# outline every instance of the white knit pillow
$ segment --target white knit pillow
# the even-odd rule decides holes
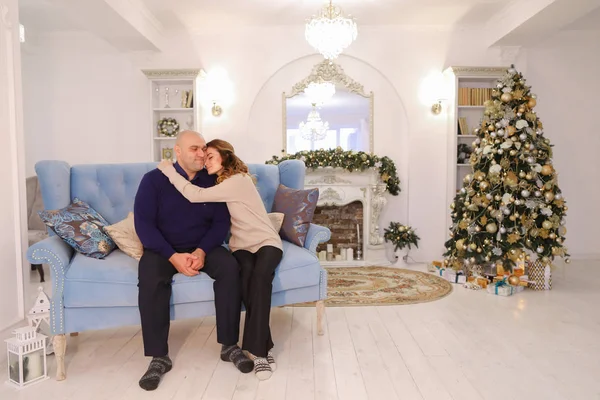
[[[104,227],[104,229],[120,249],[129,256],[139,261],[143,253],[143,246],[135,230],[133,212],[130,212],[125,219],[109,226]]]

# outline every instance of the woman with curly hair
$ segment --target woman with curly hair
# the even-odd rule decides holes
[[[207,143],[205,167],[210,175],[218,175],[215,186],[208,188],[201,188],[191,183],[177,172],[170,161],[163,160],[158,167],[185,198],[192,202],[200,203],[209,202],[226,202],[231,216],[231,235],[229,246],[241,269],[242,297],[246,310],[246,314],[242,349],[247,351],[254,362],[254,368],[257,378],[261,380],[268,379],[276,366],[272,351],[273,347],[269,324],[271,304],[272,284],[275,271],[283,255],[281,238],[271,222],[258,191],[245,163],[237,157],[231,144],[223,140],[216,139]]]

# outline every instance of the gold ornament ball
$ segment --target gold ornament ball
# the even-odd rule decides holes
[[[565,236],[567,232],[567,228],[563,225],[558,228],[558,234],[561,236]]]
[[[489,187],[489,183],[485,181],[484,181],[480,183],[479,188],[482,190],[487,190]]]
[[[551,175],[553,171],[553,169],[551,165],[547,164],[543,166],[542,169],[541,173],[546,176]]]
[[[535,98],[530,98],[528,102],[528,107],[530,108],[534,108],[536,106],[537,102]]]
[[[507,102],[511,101],[513,97],[512,96],[510,93],[503,93],[501,96],[501,100],[506,103]]]
[[[506,129],[507,134],[509,137],[515,134],[516,132],[516,128],[513,126],[508,126]]]
[[[513,286],[516,286],[520,284],[520,279],[518,276],[514,275],[510,275],[508,279],[508,283]]]
[[[542,227],[545,229],[551,229],[552,227],[552,222],[548,221],[550,220],[545,220],[544,222],[543,220]]]
[[[550,233],[549,236],[550,239],[555,239],[556,237],[557,236],[553,233]]]
[[[570,258],[565,258],[565,263],[570,264],[571,261]]]
[[[512,221],[516,221],[516,219],[515,215],[512,215],[508,218]]]
[[[456,241],[456,243],[455,245],[457,250],[463,250],[464,246],[464,239],[459,239],[460,240]]]
[[[527,173],[525,177],[527,180],[531,180],[532,179],[532,175],[529,173]]]
[[[515,156],[516,155],[516,151],[514,150],[510,150],[510,153],[508,153],[512,156]]]
[[[519,173],[519,177],[521,178],[525,178],[526,177],[526,173],[524,171],[520,171]]]
[[[526,261],[530,261],[531,257],[528,255],[526,255],[525,258]]]
[[[568,208],[565,204],[563,207],[564,212],[565,211],[569,210],[568,209]]]
[[[554,200],[555,196],[553,192],[547,191],[549,192],[545,192],[544,197],[545,195],[545,199],[549,202],[553,200]]]
[[[493,125],[489,125],[488,127],[488,131],[493,132],[495,130],[495,126]]]
[[[486,225],[486,230],[487,232],[492,234],[497,232],[497,225],[494,223],[490,223]]]
[[[493,198],[497,201],[500,201],[502,197],[499,195],[497,195]]]
[[[472,249],[470,250],[476,250],[477,246],[475,243],[472,243],[468,246]]]
[[[521,106],[518,108],[518,112],[523,113],[525,113],[525,108],[522,106]]]

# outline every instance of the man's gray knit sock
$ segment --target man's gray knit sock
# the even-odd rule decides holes
[[[160,382],[161,377],[172,369],[172,363],[171,359],[167,356],[163,356],[161,357],[153,357],[152,361],[151,361],[147,371],[142,377],[139,382],[140,387],[148,391],[155,390],[158,386]]]
[[[237,344],[229,346],[223,345],[221,351],[221,359],[228,362],[228,361],[232,362],[235,366],[239,370],[243,373],[248,373],[252,371],[254,367],[253,361],[248,358],[241,350]]]

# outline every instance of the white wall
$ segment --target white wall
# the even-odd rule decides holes
[[[150,160],[149,120],[147,90],[141,68],[178,68],[201,67],[207,70],[218,66],[224,68],[233,82],[235,98],[219,118],[212,117],[206,109],[202,130],[207,138],[219,137],[231,141],[245,161],[261,163],[280,152],[282,143],[281,92],[288,90],[294,82],[305,77],[318,59],[305,41],[300,27],[261,28],[188,38],[172,38],[169,52],[157,55],[139,54],[134,56],[117,53],[98,40],[88,37],[75,41],[70,34],[46,38],[34,54],[24,56],[26,133],[27,137],[27,172],[31,173],[34,162],[44,158],[58,158],[72,162],[121,162]],[[445,225],[448,209],[445,197],[447,158],[447,124],[443,115],[431,115],[430,104],[421,100],[424,81],[433,72],[439,72],[449,65],[502,66],[499,51],[487,49],[481,40],[483,32],[469,30],[451,31],[394,27],[360,28],[359,38],[339,61],[349,75],[375,92],[375,154],[392,157],[399,169],[402,193],[400,197],[390,197],[382,222],[385,227],[390,220],[411,224],[421,237],[420,248],[411,255],[418,260],[440,259],[446,237]],[[550,50],[534,49],[547,57],[537,64],[530,55],[531,66],[526,64],[524,54],[516,64],[533,85],[537,79],[544,79],[534,87],[539,95],[539,111],[549,136],[557,144],[556,159],[562,182],[580,172],[566,172],[571,168],[561,156],[561,140],[566,143],[565,133],[594,136],[592,129],[561,129],[554,134],[555,127],[569,124],[559,109],[544,109],[563,93],[569,93],[568,82],[560,83],[564,89],[556,92],[558,71],[550,60]],[[578,204],[576,198],[586,197],[581,185],[562,183],[571,207],[569,217],[570,248],[573,253],[594,253],[591,242],[573,243],[586,235],[584,209],[587,199]],[[576,127],[586,127],[588,123],[578,120]],[[586,106],[594,104],[590,94]],[[577,114],[583,119],[585,107]],[[565,97],[560,101],[569,102],[573,97]],[[31,143],[42,144],[34,149]],[[42,82],[50,85],[42,89]],[[570,111],[576,108],[563,106]]]
[[[0,140],[3,144],[4,156],[0,158],[0,186],[2,190],[0,201],[0,265],[0,331],[16,323],[23,317],[22,278],[21,269],[23,261],[21,256],[24,237],[24,213],[19,206],[24,195],[23,162],[23,134],[21,104],[21,81],[18,26],[18,6],[16,0],[1,0],[0,5]]]
[[[146,77],[138,68],[134,68],[129,59],[104,42],[88,34],[78,32],[77,34],[58,34],[38,39],[34,45],[26,45],[23,56],[23,81],[26,146],[26,175],[30,176],[35,174],[34,166],[37,161],[48,159],[61,159],[72,164],[102,162],[132,162],[147,161],[151,150],[149,94]]]
[[[574,258],[600,258],[600,248],[597,243],[600,224],[600,214],[598,207],[600,196],[600,165],[597,160],[600,149],[600,131],[597,118],[599,105],[597,98],[600,91],[600,80],[598,74],[600,67],[600,32],[571,31],[562,33],[533,48],[528,50],[528,68],[527,83],[532,86],[532,91],[538,95],[536,111],[544,126],[545,134],[555,146],[553,151],[554,164],[558,173],[558,182],[563,192],[569,208],[567,214],[567,240],[565,244]]]

